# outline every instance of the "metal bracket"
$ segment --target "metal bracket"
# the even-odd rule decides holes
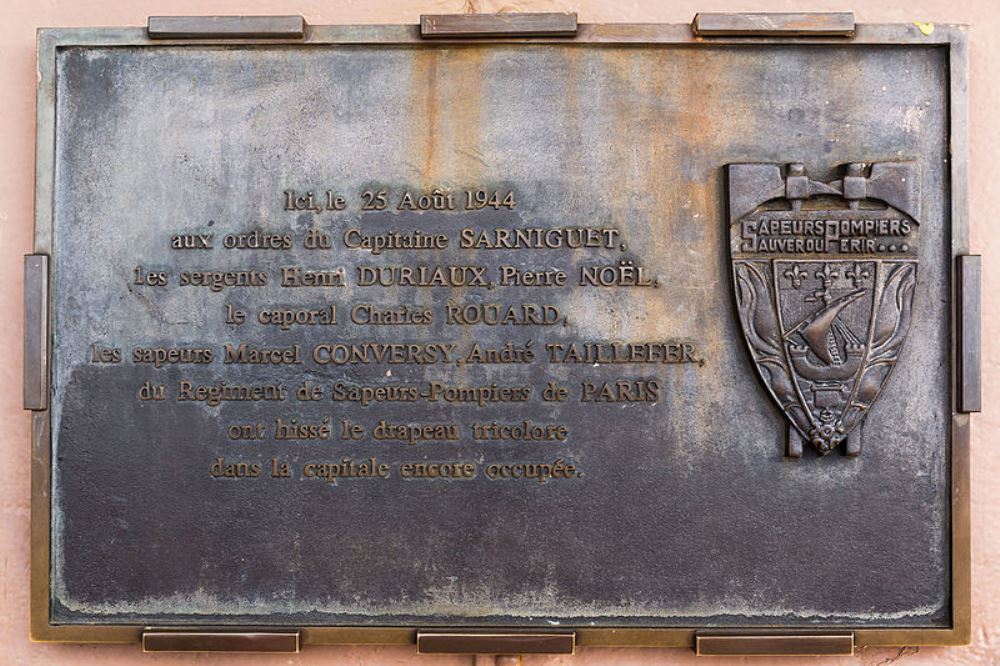
[[[957,367],[958,395],[958,411],[964,413],[981,412],[981,255],[962,255],[957,257],[957,292],[958,352]]]
[[[696,633],[694,649],[698,656],[850,656],[854,654],[854,632],[809,634],[746,634]]]
[[[692,25],[692,30],[695,36],[702,37],[724,36],[733,37],[853,37],[855,29],[854,12],[831,12],[829,13],[700,13],[695,16]]]
[[[148,16],[147,34],[150,39],[302,39],[305,34],[305,22],[302,16],[289,15],[285,16]]]
[[[142,652],[231,652],[254,653],[298,653],[300,649],[300,630],[284,631],[190,631],[163,629],[150,629],[142,633]]]
[[[540,633],[518,632],[446,631],[417,631],[417,654],[484,654],[507,655],[540,654],[573,654],[575,650],[576,636],[575,632],[552,632]]]
[[[578,33],[577,13],[540,13],[461,14],[420,15],[420,35],[426,39],[510,37],[573,37]]]
[[[24,260],[24,322],[23,373],[23,409],[37,411],[48,409],[48,377],[49,373],[48,334],[48,265],[49,257],[45,255],[25,255]]]

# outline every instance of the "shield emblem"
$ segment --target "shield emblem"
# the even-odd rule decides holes
[[[729,166],[731,249],[734,288],[739,319],[752,358],[764,384],[789,421],[787,456],[800,457],[807,442],[822,456],[843,444],[846,455],[860,455],[862,423],[884,388],[899,357],[909,325],[918,267],[917,176],[915,163],[848,164],[841,179],[825,182],[811,180],[801,165],[739,164]]]

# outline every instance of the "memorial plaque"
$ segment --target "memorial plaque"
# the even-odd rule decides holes
[[[752,649],[726,632],[780,632],[752,650],[828,651],[856,645],[961,644],[969,633],[968,413],[978,399],[972,280],[958,297],[955,267],[968,250],[965,205],[965,39],[959,27],[855,26],[808,36],[809,21],[796,19],[792,37],[745,34],[695,38],[689,26],[578,26],[573,15],[519,16],[516,21],[435,17],[420,26],[318,27],[287,18],[150,21],[150,29],[43,30],[40,34],[36,247],[26,266],[26,407],[34,410],[33,635],[47,641],[136,641],[147,627],[146,648],[295,649],[307,643],[409,643],[421,629],[421,651],[482,651],[502,639],[527,651],[571,651],[574,645],[695,645],[708,652]]]

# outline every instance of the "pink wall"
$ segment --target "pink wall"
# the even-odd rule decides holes
[[[1000,519],[1000,459],[996,449],[1000,434],[1000,386],[989,381],[1000,376],[1000,301],[993,289],[1000,288],[1000,267],[995,258],[1000,242],[991,235],[1000,225],[991,214],[1000,211],[1000,187],[995,182],[1000,166],[1000,38],[1000,5],[994,0],[914,0],[847,4],[833,0],[646,0],[493,0],[243,0],[3,0],[0,18],[0,90],[4,91],[0,127],[0,266],[0,342],[6,353],[0,368],[0,417],[5,425],[0,442],[0,664],[133,664],[141,659],[150,663],[252,664],[473,664],[473,658],[414,657],[412,648],[309,648],[300,656],[141,656],[138,646],[68,646],[33,644],[28,641],[29,491],[29,418],[21,409],[22,255],[32,250],[32,217],[35,87],[35,27],[144,25],[148,14],[302,14],[311,23],[416,23],[419,14],[476,11],[576,11],[583,22],[688,22],[697,11],[813,11],[854,9],[859,22],[949,22],[971,24],[971,147],[970,184],[973,251],[984,255],[984,413],[973,420],[972,468],[974,625],[972,647],[863,650],[854,658],[830,659],[823,663],[860,664],[1000,663]],[[588,649],[573,657],[529,657],[523,662],[529,666],[674,663],[695,663],[695,658],[687,650],[628,650]],[[779,663],[793,665],[799,660],[783,659]],[[699,658],[698,665],[716,662]]]

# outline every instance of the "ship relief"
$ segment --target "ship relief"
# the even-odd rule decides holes
[[[917,273],[919,196],[917,165],[909,162],[853,164],[841,167],[839,177],[830,181],[812,180],[801,164],[730,164],[728,170],[731,257],[737,310],[749,352],[766,387],[789,421],[787,456],[799,458],[808,443],[822,456],[840,447],[848,457],[861,453],[863,422],[884,388],[901,353],[909,325]]]

